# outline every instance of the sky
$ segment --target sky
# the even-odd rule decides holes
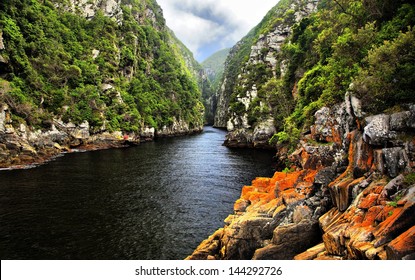
[[[254,27],[258,24],[270,9],[277,4],[279,0],[157,0],[163,11],[168,27],[173,30],[176,35],[193,53],[197,61],[202,62],[213,53],[222,49],[231,47],[243,37]]]

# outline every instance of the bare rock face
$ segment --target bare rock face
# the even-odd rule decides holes
[[[413,106],[408,106],[409,110],[389,115],[385,114],[366,118],[362,121],[363,112],[359,111],[359,100],[352,100],[346,95],[349,101],[330,108],[323,108],[316,113],[316,120],[309,133],[303,136],[297,150],[288,157],[293,164],[291,173],[276,172],[272,178],[258,178],[249,186],[243,187],[241,196],[234,205],[234,213],[225,220],[225,227],[213,238],[209,238],[189,258],[205,259],[209,258],[222,259],[308,259],[329,260],[352,259],[415,259],[414,227],[415,223],[414,207],[415,199],[414,170],[415,166],[415,142],[413,124]]]
[[[121,7],[121,0],[71,0],[68,2],[57,2],[55,5],[66,10],[71,12],[80,14],[84,17],[89,19],[94,17],[98,10],[101,10],[105,16],[115,19],[120,24],[122,20],[122,15],[123,13]]]
[[[220,230],[220,236],[211,237],[202,243],[188,259],[207,259],[209,255],[221,259],[291,259],[300,252],[320,242],[321,236],[317,218],[329,209],[331,204],[325,197],[325,190],[319,185],[314,185],[314,179],[317,173],[316,169],[288,173],[276,172],[273,178],[258,178],[253,181],[251,186],[245,186],[242,191],[241,198],[234,204],[235,213],[225,220],[225,227]],[[208,248],[215,250],[206,250]]]
[[[392,202],[386,193],[390,193],[391,189],[386,178],[380,177],[375,180],[357,197],[346,211],[342,212],[335,209],[331,210],[320,218],[320,225],[324,233],[323,238],[327,254],[340,257],[344,259],[401,259],[414,253],[413,246],[413,237],[411,234],[415,220],[412,214],[414,210],[414,199],[415,185],[409,186],[399,185],[403,188],[398,193],[405,195],[397,201],[396,196]]]
[[[277,227],[274,231],[274,235],[271,244],[266,246],[263,248],[256,250],[253,259],[260,259],[264,260],[269,259],[284,259],[288,260],[293,258],[296,254],[313,246],[321,240],[321,236],[318,221],[314,221],[309,219],[304,219],[299,222]]]
[[[271,148],[272,146],[268,144],[268,140],[276,133],[275,124],[272,113],[258,113],[256,108],[261,108],[260,111],[268,112],[274,110],[267,98],[259,97],[258,93],[261,85],[256,84],[249,77],[257,66],[260,65],[275,77],[281,75],[283,76],[286,70],[286,63],[283,63],[279,57],[281,52],[281,48],[291,34],[293,25],[316,10],[318,1],[300,1],[294,0],[289,7],[285,7],[278,10],[278,17],[283,17],[291,18],[280,22],[273,27],[274,28],[265,34],[260,34],[255,43],[251,46],[248,61],[240,66],[237,77],[225,78],[219,91],[217,99],[218,100],[215,121],[215,126],[220,127],[226,127],[229,133],[225,142],[225,146],[236,147],[244,147]],[[230,57],[235,56],[242,48],[244,43],[242,39],[230,52]],[[244,113],[232,111],[231,98],[233,94],[237,95],[232,102],[241,106],[235,106],[244,109]],[[259,119],[255,121],[250,120],[248,115],[254,115]],[[260,100],[260,107],[254,107],[254,101]],[[235,94],[235,87],[242,88],[241,92]]]
[[[5,46],[3,40],[3,33],[4,32],[0,31],[0,50],[4,50],[5,48]]]

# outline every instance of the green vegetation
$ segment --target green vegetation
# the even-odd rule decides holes
[[[405,178],[404,181],[405,185],[410,186],[414,184],[415,184],[415,172],[411,172],[413,173],[410,173],[406,175],[405,174]]]
[[[224,72],[224,65],[227,57],[229,53],[230,49],[228,48],[229,49],[224,49],[217,52],[213,54],[200,64],[205,70],[209,80],[211,83],[213,92],[215,92],[219,89],[221,80]]]
[[[55,0],[5,0],[0,2],[0,28],[4,40],[5,50],[0,50],[0,54],[7,62],[0,70],[1,85],[7,84],[8,90],[2,90],[2,99],[6,101],[15,115],[34,127],[49,128],[52,118],[79,123],[88,120],[93,133],[101,130],[135,132],[146,126],[161,127],[171,125],[174,119],[181,119],[189,123],[192,128],[203,124],[203,106],[201,102],[201,94],[195,75],[188,69],[182,52],[174,36],[167,28],[157,3],[152,0],[123,0],[121,5],[122,13],[122,24],[118,24],[116,20],[105,15],[99,9],[91,19],[87,19],[75,13],[67,12],[65,1]],[[147,10],[154,11],[154,17],[145,15]]]
[[[266,16],[263,21],[233,48],[227,62],[226,76],[228,83],[224,93],[230,99],[230,113],[242,114],[248,113],[250,125],[254,126],[257,121],[272,114],[278,132],[269,142],[295,146],[301,133],[312,124],[315,112],[323,106],[330,106],[343,101],[345,93],[353,82],[354,94],[360,98],[365,112],[376,114],[401,104],[415,102],[415,40],[414,36],[415,8],[413,1],[339,0],[320,0],[317,11],[295,23],[295,13],[304,8],[308,1],[300,0],[285,0],[278,3]],[[254,64],[248,63],[250,49],[261,37],[272,31],[292,25],[291,32],[278,53],[266,48],[260,52],[265,56]],[[258,89],[258,100],[253,100],[247,110],[239,104],[238,96],[244,96],[254,83]],[[271,53],[277,62],[277,69],[272,73],[270,64],[263,58]],[[256,104],[266,104],[267,110],[260,110]],[[285,66],[283,71],[278,69],[282,62]]]

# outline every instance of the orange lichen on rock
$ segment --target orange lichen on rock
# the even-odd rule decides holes
[[[408,255],[413,255],[409,258],[412,259],[415,257],[414,251],[415,253],[415,226],[412,226],[412,227],[402,234],[389,243],[386,247],[386,251],[387,253],[388,259],[400,259]]]
[[[376,205],[379,194],[371,193],[366,196],[366,197],[361,200],[358,206],[361,209],[367,209],[371,208],[371,207]]]
[[[367,213],[366,213],[362,222],[360,226],[365,227],[372,226],[372,227],[376,226],[377,216],[378,218],[379,214],[383,211],[383,206],[381,206],[377,205],[379,206],[374,206],[368,209]]]
[[[397,207],[390,212],[388,218],[381,223],[379,225],[377,229],[374,233],[377,241],[375,247],[380,246],[390,241],[394,238],[400,233],[407,227],[415,223],[415,215],[413,214],[415,210],[415,203],[408,203],[403,207]]]
[[[298,171],[295,172],[287,173],[286,173],[284,178],[276,182],[275,189],[276,196],[278,196],[281,192],[294,187],[294,185],[297,181],[302,172]]]

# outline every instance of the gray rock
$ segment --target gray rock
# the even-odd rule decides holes
[[[365,119],[368,124],[364,127],[363,140],[367,143],[372,145],[381,146],[385,146],[388,142],[397,138],[397,133],[390,130],[390,122],[391,116],[384,114],[378,114],[380,115],[370,116]]]
[[[3,40],[3,34],[1,30],[0,32],[0,50],[4,50],[5,48],[5,46]]]
[[[411,120],[412,115],[410,111],[404,111],[406,112],[401,112],[395,113],[390,116],[390,124],[389,128],[390,130],[399,131],[406,130],[412,122],[414,120]]]
[[[318,172],[318,173],[315,178],[314,183],[323,186],[328,186],[328,184],[334,180],[337,176],[337,175],[336,171],[334,167],[327,167]]]
[[[404,149],[400,147],[395,147],[393,148],[388,148],[382,149],[383,156],[386,169],[386,174],[393,178],[397,176],[406,169],[409,163],[409,159],[405,149]]]
[[[362,104],[361,100],[357,98],[354,94],[348,91],[345,95],[345,101],[348,114],[354,117],[360,118],[364,116],[364,112],[362,110]],[[351,83],[350,88],[353,89],[353,84],[352,85]]]

